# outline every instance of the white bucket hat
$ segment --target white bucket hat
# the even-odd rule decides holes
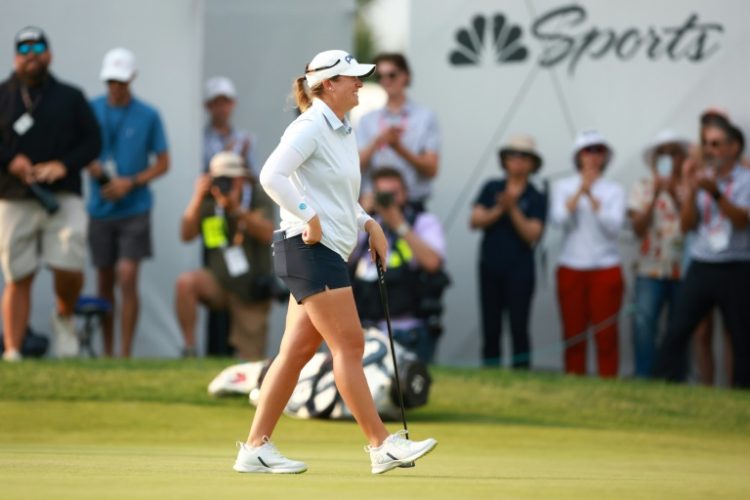
[[[658,133],[655,137],[643,151],[643,157],[646,164],[650,164],[654,154],[660,146],[668,144],[678,144],[686,154],[690,145],[690,141],[671,130],[667,129]]]
[[[595,130],[586,130],[579,133],[575,140],[572,151],[572,157],[574,165],[578,168],[577,158],[580,151],[585,148],[590,146],[599,145],[603,146],[607,149],[607,153],[605,161],[605,166],[610,162],[614,152],[612,148],[603,135],[599,132]]]
[[[360,64],[352,55],[345,51],[341,50],[328,50],[319,53],[313,58],[307,66],[305,77],[309,87],[312,88],[319,84],[323,81],[339,75],[345,76],[365,77],[371,75],[375,69],[375,64]]]
[[[237,95],[235,87],[233,83],[229,78],[221,76],[216,76],[207,80],[205,86],[205,102],[211,101],[217,97],[223,96],[233,100],[235,100]]]
[[[108,51],[104,58],[100,75],[100,79],[105,82],[112,80],[120,82],[130,82],[136,73],[136,63],[134,54],[130,50],[123,48],[115,48]]]
[[[535,142],[532,136],[523,134],[516,134],[518,135],[511,136],[498,152],[502,161],[504,161],[504,157],[509,153],[522,153],[530,156],[534,161],[534,172],[538,171],[543,163],[541,155],[537,152]]]

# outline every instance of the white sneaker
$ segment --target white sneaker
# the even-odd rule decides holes
[[[263,437],[264,444],[257,447],[251,447],[244,443],[237,442],[237,446],[239,450],[237,458],[233,468],[235,471],[245,473],[282,473],[293,474],[302,473],[307,470],[307,465],[302,462],[288,459],[282,455],[267,437]]]
[[[7,362],[20,362],[23,358],[21,354],[18,350],[5,350],[2,356],[3,360]]]
[[[78,356],[79,352],[79,341],[75,326],[75,319],[73,315],[67,317],[61,316],[56,312],[52,312],[52,323],[55,340],[55,356],[61,358]]]
[[[403,430],[391,435],[378,447],[366,446],[365,450],[370,454],[372,471],[373,474],[380,474],[400,466],[408,464],[422,457],[434,449],[437,445],[437,441],[431,438],[421,441],[412,441],[405,438],[406,431]]]

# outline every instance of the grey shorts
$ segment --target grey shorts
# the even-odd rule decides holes
[[[106,268],[113,267],[119,259],[138,261],[152,256],[151,225],[149,212],[142,214],[116,219],[91,219],[89,223],[89,230],[88,239],[93,263],[96,268]]]

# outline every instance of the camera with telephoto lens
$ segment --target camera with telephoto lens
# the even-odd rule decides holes
[[[217,187],[221,194],[226,195],[231,191],[233,181],[233,177],[215,177],[212,181],[213,186]]]
[[[390,192],[375,192],[375,204],[381,207],[386,208],[390,206],[394,203],[395,199],[394,193]]]

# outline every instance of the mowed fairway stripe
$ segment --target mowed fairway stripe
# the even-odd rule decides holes
[[[665,431],[601,429],[463,422],[458,414],[451,422],[418,421],[409,426],[415,440],[430,436],[439,439],[440,446],[411,469],[398,469],[377,477],[370,474],[368,456],[361,450],[365,440],[353,422],[302,421],[282,418],[274,440],[284,454],[308,463],[309,471],[299,476],[239,474],[230,470],[235,456],[234,440],[244,439],[252,413],[243,402],[230,406],[126,402],[0,401],[0,482],[3,498],[246,498],[257,495],[290,498],[506,498],[746,498],[750,485],[747,472],[750,468],[750,437],[745,433],[684,433]]]

